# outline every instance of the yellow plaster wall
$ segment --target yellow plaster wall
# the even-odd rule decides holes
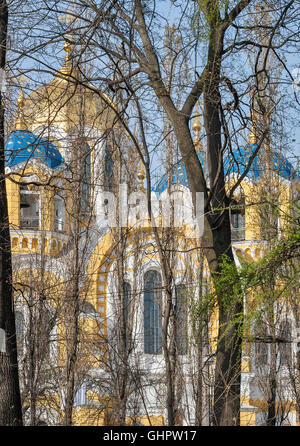
[[[256,416],[256,412],[248,411],[244,411],[240,413],[240,426],[255,426]]]
[[[19,228],[20,222],[20,202],[19,185],[8,178],[6,180],[7,199],[10,227],[13,229]],[[19,179],[19,177],[13,176],[11,177],[15,179],[15,180]]]

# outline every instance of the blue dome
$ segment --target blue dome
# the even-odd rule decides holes
[[[228,156],[224,161],[224,169],[225,175],[232,173],[236,173],[241,176],[246,170],[250,157],[257,148],[257,144],[251,144],[244,148],[238,149],[233,152],[234,158],[232,156]],[[296,177],[297,173],[290,162],[281,154],[273,154],[272,163],[272,170],[286,179],[290,180]],[[188,183],[186,171],[183,161],[181,160],[173,167],[172,180],[172,184],[180,184],[188,187]],[[258,156],[255,156],[250,169],[246,177],[254,179],[259,178],[264,169],[263,169],[258,160]],[[159,194],[163,192],[168,187],[168,179],[165,173],[155,188],[151,188]],[[208,172],[208,167],[205,152],[203,151],[198,151],[197,153],[202,165],[204,169],[204,173]]]
[[[172,174],[172,184],[178,184],[183,185],[188,187],[188,183],[186,171],[185,167],[182,161],[180,161],[174,166]],[[168,187],[168,179],[167,174],[164,174],[155,188],[156,192],[161,193]]]
[[[173,167],[172,178],[172,184],[182,185],[188,187],[189,187],[188,182],[187,176],[186,169],[182,160],[181,160]],[[155,188],[151,188],[159,194],[163,192],[168,186],[168,179],[165,173],[160,180]],[[207,170],[207,165],[205,153],[204,151],[197,151],[197,154],[200,161],[206,172]]]
[[[225,175],[233,173],[240,175],[244,173],[247,167],[250,156],[257,147],[254,143],[253,145],[249,146],[245,149],[243,148],[239,148],[233,152],[233,157],[231,154],[225,158],[224,163],[224,171]],[[260,175],[260,170],[258,164],[258,160],[257,155],[252,162],[252,164],[247,175],[248,178],[258,178]]]
[[[244,173],[249,162],[250,157],[257,148],[257,144],[252,144],[242,148],[237,149],[233,152],[234,158],[230,154],[224,161],[224,168],[225,174],[236,173],[241,176]],[[275,172],[286,179],[291,180],[296,176],[296,172],[292,165],[282,154],[274,153],[271,160],[271,170]],[[261,174],[265,169],[260,163],[256,155],[247,174],[247,178],[259,178]]]
[[[6,166],[11,167],[20,163],[34,159],[38,160],[53,169],[64,163],[64,160],[55,144],[39,137],[27,130],[17,130],[12,132],[5,146],[5,158]]]

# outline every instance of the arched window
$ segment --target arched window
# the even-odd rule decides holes
[[[292,349],[291,338],[292,340],[291,331],[291,323],[288,321],[283,321],[285,322],[281,322],[280,326],[279,345],[280,361],[280,365],[291,365],[292,355]]]
[[[188,315],[187,298],[187,289],[185,285],[181,284],[175,286],[175,310],[176,332],[176,341],[177,351],[179,355],[183,355],[187,354],[187,338],[188,334],[187,329],[187,319]]]
[[[28,240],[27,238],[23,238],[22,241],[22,249],[28,249]]]
[[[32,241],[32,249],[38,249],[38,240],[37,238],[33,238]]]
[[[238,241],[245,240],[245,197],[242,191],[240,195],[237,200],[232,200],[230,207],[231,230],[232,238],[233,241]]]
[[[162,349],[161,346],[162,342],[161,313],[162,292],[161,291],[162,283],[160,274],[154,270],[148,270],[144,276],[144,352],[150,354],[161,354]]]
[[[269,349],[267,341],[268,335],[268,330],[266,322],[264,320],[260,320],[256,322],[255,333],[255,361],[256,367],[265,367],[268,363],[268,359]]]

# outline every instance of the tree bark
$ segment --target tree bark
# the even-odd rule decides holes
[[[222,131],[220,116],[221,101],[219,89],[221,80],[220,75],[221,60],[223,52],[223,44],[224,34],[223,30],[217,27],[218,16],[216,16],[211,24],[211,32],[209,37],[208,56],[208,77],[204,91],[204,118],[207,140],[208,165],[210,177],[210,186],[212,195],[209,218],[210,227],[212,232],[213,246],[215,258],[212,263],[208,260],[213,280],[222,274],[222,264],[225,254],[233,266],[235,265],[231,243],[231,231],[229,209],[229,202],[226,195],[221,135]],[[242,336],[240,322],[234,322],[243,312],[242,293],[229,308],[222,295],[218,295],[219,328],[215,372],[214,405],[214,416],[216,425],[239,425],[240,419],[240,391]]]
[[[14,309],[12,282],[12,272],[10,238],[5,178],[4,111],[3,95],[0,91],[0,325],[1,333],[4,338],[3,347],[4,351],[0,352],[0,425],[22,425],[22,419],[21,402],[19,386],[18,366],[16,340]],[[8,14],[8,10],[6,0],[0,2],[0,67],[3,75],[5,69]]]

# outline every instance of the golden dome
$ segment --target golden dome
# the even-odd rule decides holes
[[[65,63],[61,69],[57,71],[56,75],[49,83],[38,88],[31,93],[25,100],[23,107],[23,112],[26,124],[32,129],[42,126],[57,126],[67,131],[81,124],[101,129],[111,128],[116,125],[116,108],[111,100],[106,94],[92,86],[80,80],[80,74],[78,70],[72,67],[71,54],[73,46],[67,42],[64,46],[66,53],[66,58]]]

